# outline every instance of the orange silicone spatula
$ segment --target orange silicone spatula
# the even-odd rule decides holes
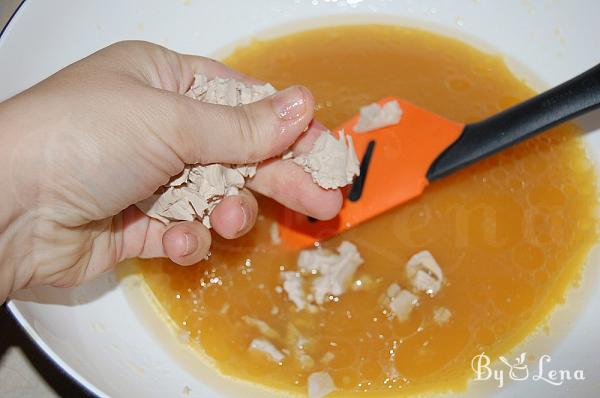
[[[279,219],[282,242],[289,248],[303,248],[347,230],[421,194],[429,183],[569,119],[598,107],[600,103],[600,64],[584,73],[554,88],[513,107],[481,121],[467,125],[449,120],[398,98],[390,97],[377,101],[381,106],[389,101],[398,101],[403,113],[399,123],[391,126],[364,133],[353,131],[359,117],[355,116],[340,126],[336,131],[343,129],[353,139],[356,151],[361,161],[361,174],[346,192],[342,211],[333,220],[317,221],[283,207]]]

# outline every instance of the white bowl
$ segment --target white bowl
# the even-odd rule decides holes
[[[555,85],[600,62],[600,2],[594,0],[562,1],[498,1],[458,0],[454,1],[370,0],[268,0],[173,1],[147,0],[114,1],[98,0],[79,1],[55,0],[24,3],[0,39],[0,99],[5,99],[37,82],[65,65],[115,41],[126,39],[142,39],[162,44],[182,52],[209,55],[222,53],[223,49],[257,34],[298,30],[319,24],[378,21],[421,26],[466,40],[484,49],[504,55],[514,71],[538,90]],[[144,286],[131,277],[118,284],[114,274],[108,274],[91,283],[72,289],[41,288],[17,293],[8,305],[11,312],[41,348],[59,365],[90,391],[100,396],[137,396],[152,397],[179,396],[187,386],[191,397],[228,397],[233,396],[262,397],[282,395],[227,379],[196,359],[187,347],[178,343],[140,293]],[[596,396],[600,390],[600,290],[594,289],[600,279],[595,269],[600,260],[594,251],[580,287],[571,294],[566,305],[556,313],[550,326],[551,336],[535,335],[521,349],[537,355],[551,354],[553,369],[584,369],[586,381],[567,381],[560,388],[541,381],[513,382],[498,390],[493,382],[473,382],[467,395],[496,394],[500,396]],[[596,164],[600,158],[600,131],[593,132],[593,126],[600,127],[600,119],[597,113],[580,121],[589,132],[584,138],[590,156]]]

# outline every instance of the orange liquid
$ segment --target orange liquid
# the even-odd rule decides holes
[[[579,139],[579,131],[574,125],[565,125],[431,185],[421,197],[323,244],[332,249],[343,239],[355,243],[365,260],[355,276],[363,285],[323,305],[324,310],[315,314],[297,311],[284,293],[278,293],[280,265],[287,270],[296,270],[296,255],[270,243],[269,231],[276,204],[266,199],[260,199],[262,216],[251,234],[235,242],[215,239],[211,259],[191,267],[179,267],[166,260],[142,261],[142,270],[148,284],[172,320],[205,350],[224,373],[285,390],[305,391],[308,373],[327,370],[344,396],[368,392],[376,396],[463,389],[472,373],[469,361],[482,350],[493,357],[510,350],[544,321],[578,276],[590,248],[596,240],[596,178]],[[464,122],[477,120],[533,95],[533,91],[512,75],[500,58],[479,51],[461,42],[420,30],[388,26],[365,25],[326,28],[253,43],[236,51],[224,61],[233,67],[282,88],[292,84],[305,84],[317,98],[317,118],[332,128],[348,118],[362,106],[387,95],[399,96],[451,119]],[[404,265],[410,256],[423,248],[432,252],[444,270],[446,284],[435,298],[424,297],[407,322],[386,319],[378,300],[393,281],[405,286]],[[276,347],[292,352],[280,365],[247,349],[251,340],[262,335],[240,319],[245,315],[267,322],[281,337],[272,340]],[[295,340],[290,324],[310,340],[304,347],[316,364],[305,370],[293,356]],[[432,320],[433,309],[444,306],[452,312],[450,323],[440,326]],[[318,361],[327,351],[335,355],[329,363]],[[398,371],[396,377],[389,378],[392,366]]]

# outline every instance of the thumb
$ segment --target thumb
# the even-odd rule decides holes
[[[293,144],[306,129],[313,117],[314,109],[314,100],[309,90],[301,86],[292,86],[254,103],[234,107],[204,103],[178,94],[166,93],[166,95],[173,95],[176,108],[166,132],[171,134],[168,141],[181,159],[188,164],[199,163],[235,163],[239,164],[257,162],[280,154]]]

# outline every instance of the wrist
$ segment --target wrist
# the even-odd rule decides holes
[[[12,246],[16,236],[16,222],[18,218],[16,206],[12,197],[12,194],[8,188],[2,198],[0,209],[0,303],[4,302],[9,294],[15,289],[15,267],[13,258],[14,250]],[[6,177],[6,169],[1,166],[0,176],[0,180],[7,181]]]
[[[0,303],[4,302],[9,294],[25,284],[19,281],[16,274],[16,267],[19,259],[27,249],[26,247],[19,247],[25,235],[24,231],[25,209],[19,198],[19,192],[22,192],[20,181],[15,181],[14,166],[21,163],[17,157],[17,153],[19,130],[12,120],[11,110],[8,109],[8,101],[0,104],[0,124],[2,128],[0,132],[0,157],[3,161],[0,167],[0,179],[4,188],[0,198]]]
[[[5,217],[4,210],[7,207],[3,200],[2,206],[3,210],[0,213],[0,304],[5,302],[9,294],[16,290],[16,285],[15,264],[13,258],[14,250],[11,244],[15,237],[15,224],[11,222],[10,218]]]

